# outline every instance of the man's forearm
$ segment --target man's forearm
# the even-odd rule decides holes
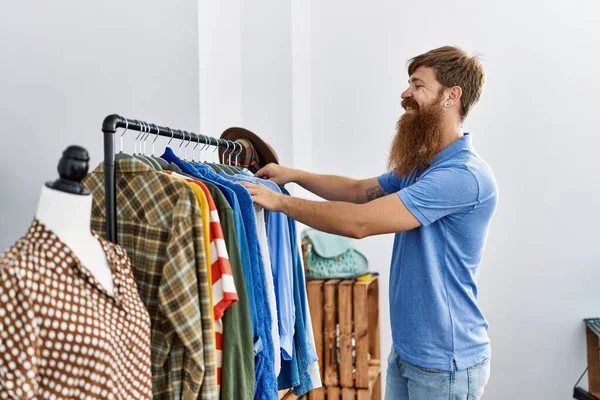
[[[283,196],[282,201],[281,211],[295,220],[304,224],[325,232],[336,234],[344,236],[358,238],[362,236],[361,229],[362,225],[357,212],[359,205],[345,202],[317,202],[293,197]]]
[[[295,173],[294,181],[301,186],[320,197],[330,201],[338,201],[356,203],[361,203],[357,187],[359,181],[345,177],[330,175],[322,175],[296,170]]]

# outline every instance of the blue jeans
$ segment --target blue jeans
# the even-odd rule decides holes
[[[385,396],[385,400],[480,400],[490,376],[490,358],[464,370],[446,371],[419,367],[402,360],[393,349],[388,358],[387,378]]]

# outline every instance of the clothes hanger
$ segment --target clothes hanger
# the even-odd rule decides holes
[[[184,148],[184,157],[187,161],[187,148],[192,142],[192,133],[194,132],[186,132],[189,136],[189,138],[187,140],[188,143],[187,144]],[[191,161],[190,159],[189,162],[191,165],[193,162],[193,157]]]
[[[202,162],[202,151],[205,147],[205,139],[203,143],[202,142],[202,147],[200,148],[199,153],[197,164],[203,163]],[[199,134],[199,136],[201,135],[204,139],[205,137],[205,136],[201,134]]]
[[[172,128],[168,127],[169,130],[171,134],[171,137],[168,142],[166,146],[166,148],[170,148],[172,152],[174,150],[169,146],[174,138],[174,132]],[[172,167],[173,163],[169,163],[169,162],[163,159],[168,165],[168,167],[164,169],[168,170],[172,170]]]
[[[125,125],[126,123],[125,129],[122,133],[120,137],[120,149],[119,153],[123,153],[123,138],[125,133],[127,132],[128,128],[128,121],[129,120],[125,119]]]
[[[185,147],[184,148],[184,158],[185,162],[192,166],[193,166],[194,161],[193,160],[189,160],[187,154],[187,148],[192,142],[192,132],[183,131],[190,137],[186,139],[187,143]]]
[[[239,173],[239,171],[236,167],[232,165],[232,155],[236,150],[237,152],[237,145],[235,142],[227,140],[227,150],[224,152],[223,157],[223,164],[226,164],[228,169],[231,171],[231,175],[235,175]],[[229,146],[230,142],[233,147],[231,151],[229,151]],[[228,155],[227,163],[225,157],[225,156]]]
[[[241,173],[242,169],[238,165],[238,154],[241,154],[242,150],[243,150],[242,145],[234,141],[232,141],[232,143],[234,147],[232,151],[229,155],[229,164],[231,169],[237,174]],[[238,153],[238,145],[240,149]]]
[[[146,160],[151,164],[153,169],[158,171],[162,170],[162,167],[154,160],[149,156],[146,155],[146,144],[147,140],[151,133],[151,129],[150,125],[144,122],[144,125],[147,126],[148,132],[146,136],[142,139],[143,141],[143,152],[139,156],[145,160]],[[158,131],[156,136],[157,138],[158,136]]]
[[[134,156],[136,155],[138,150],[137,148],[138,146],[137,142],[139,138],[145,131],[145,127],[141,121],[137,120],[136,120],[139,124],[141,127],[138,134],[134,139],[134,150],[132,154]]]
[[[115,156],[115,160],[131,159],[132,155],[123,152],[123,139],[124,135],[128,130],[128,121],[126,118],[125,121],[126,126],[120,137],[120,150]]]
[[[202,152],[204,152],[204,154],[200,162],[204,165],[209,166],[210,166],[208,160],[207,150],[211,147],[212,143],[212,138],[209,136],[203,134],[204,139],[205,137],[205,142],[202,148],[201,149],[201,155],[202,157]]]
[[[174,133],[172,129],[172,128],[169,127],[169,131],[171,132],[171,137],[168,143],[167,142],[167,146],[169,146],[174,137]]]
[[[196,147],[200,144],[200,137],[198,134],[191,132],[183,131],[189,135],[189,139],[185,139],[189,142],[185,147],[184,150],[184,155],[185,161],[191,168],[195,169],[197,163],[195,159],[195,151]],[[192,143],[192,133],[196,138],[197,142],[195,146],[193,147],[192,152],[192,156],[191,160],[187,160],[187,152],[186,147],[187,149],[188,145]],[[179,173],[193,179],[198,179],[197,177],[189,174],[182,171],[176,171]]]
[[[181,148],[181,147],[184,143],[186,140],[186,131],[182,130],[179,131],[182,133],[183,139],[182,138],[179,147],[178,145],[178,150],[181,155]],[[185,155],[183,157],[181,156],[180,157],[182,161],[187,162]]]
[[[218,164],[220,160],[219,159],[218,152],[219,146],[218,139],[215,138],[215,144],[214,149],[212,153],[212,155],[213,163],[214,163]],[[215,154],[217,154],[217,162],[215,162]]]
[[[140,139],[139,148],[139,154],[137,151],[138,146],[137,141],[140,136],[143,138],[145,136],[146,132],[146,126],[144,122],[137,120],[138,122],[141,126],[140,132],[136,137],[134,141],[134,151],[133,158],[134,158],[142,162],[151,168],[154,169],[154,167],[152,163],[143,157],[141,153],[142,149],[142,143]]]
[[[226,164],[225,159],[225,155],[229,150],[230,144],[229,146],[230,141],[227,140],[226,143],[227,147],[225,151],[221,160],[220,159],[220,164],[219,166],[224,172],[229,174],[230,175],[234,175],[237,173],[231,169],[229,165]]]
[[[169,168],[169,163],[168,163],[163,159],[161,157],[155,156],[155,143],[159,136],[160,132],[160,128],[155,124],[153,124],[155,127],[157,131],[156,136],[153,141],[152,144],[152,155],[149,157],[153,160],[158,164],[161,170],[168,170]]]
[[[202,164],[207,165],[207,149],[210,147],[211,143],[211,139],[209,136],[203,135],[206,140],[206,141],[201,150],[201,156],[203,151],[204,153],[204,155],[202,160],[201,161]]]
[[[243,150],[243,146],[237,142],[233,141],[234,149],[229,155],[229,164],[233,166],[231,168],[239,174],[242,170],[243,169],[239,167],[238,162],[238,158],[240,154],[241,154]],[[232,154],[235,154],[234,161],[235,161],[235,165],[232,164],[232,159],[231,161]],[[237,147],[239,144],[240,148],[239,153],[237,151]]]
[[[181,139],[180,145],[179,145],[177,150],[177,154],[180,159],[182,159],[181,156],[181,147],[184,141],[184,139]],[[185,131],[180,130],[179,131],[185,139],[185,134],[183,132]]]
[[[203,163],[206,164],[208,163],[208,151],[212,145],[212,139],[210,136],[206,136],[207,142],[206,146],[203,148],[204,152],[204,159]]]
[[[187,157],[187,147],[189,146],[191,139],[191,133],[186,132],[188,131],[183,131],[184,133],[184,139],[187,143],[185,147],[184,148],[184,159],[185,161],[189,161]],[[189,136],[189,138],[187,140],[185,134],[188,134]]]
[[[212,154],[213,156],[211,162],[208,162],[206,154],[206,150],[205,152],[205,156],[206,156],[204,164],[208,166],[212,169],[218,173],[221,169],[219,166],[214,163],[214,150]],[[213,138],[209,136],[206,136],[209,142],[209,147],[208,145],[207,151],[212,145],[212,140]]]
[[[229,166],[225,163],[225,159],[223,155],[222,160],[221,157],[218,151],[220,146],[219,143],[219,139],[215,138],[215,148],[213,151],[213,161],[215,157],[215,154],[217,158],[216,162],[212,162],[221,170],[231,175],[235,174],[234,172],[230,170]],[[225,142],[227,146],[227,148],[224,153],[224,154],[229,150],[229,144],[230,142],[226,140]]]
[[[199,134],[195,134],[194,132],[195,137],[196,135],[197,142],[196,147],[195,145],[192,149],[192,164],[196,163],[195,158],[195,150],[198,146],[200,143],[200,138]]]

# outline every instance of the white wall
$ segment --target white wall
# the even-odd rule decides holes
[[[193,0],[175,0],[167,2],[152,0],[85,2],[70,0],[44,1],[37,0],[28,2],[2,1],[0,17],[0,119],[2,126],[0,146],[3,150],[0,160],[0,251],[4,250],[23,234],[33,217],[42,183],[58,178],[56,167],[63,150],[72,143],[84,146],[92,157],[91,166],[95,167],[103,157],[102,121],[106,115],[114,113],[174,127],[198,131],[198,35],[197,2]],[[126,135],[126,149],[131,150],[131,133]],[[158,145],[157,152],[164,146]]]
[[[275,149],[281,162],[290,164],[292,159],[292,58],[290,20],[291,14],[289,1],[263,0],[256,2],[245,2],[238,0],[220,2],[198,0],[200,72],[200,124],[202,132],[217,137],[226,129],[232,126],[241,126],[255,132]]]
[[[242,85],[241,52],[241,8],[240,0],[217,2],[206,0],[198,0],[199,57],[200,128],[202,133],[219,137],[222,131],[231,126],[243,126],[241,89]]]
[[[481,101],[465,124],[465,130],[473,133],[475,146],[494,170],[500,189],[500,203],[492,226],[480,276],[480,303],[489,321],[493,349],[492,376],[485,399],[568,399],[574,383],[586,366],[583,317],[600,315],[600,296],[596,287],[600,277],[600,249],[596,227],[600,221],[600,184],[596,154],[600,145],[597,120],[600,86],[597,67],[600,62],[600,4],[592,1],[522,1],[484,2],[476,1],[448,2],[348,1],[311,2],[311,47],[313,162],[315,171],[361,177],[374,177],[384,170],[387,153],[401,109],[400,94],[407,82],[406,59],[446,43],[481,53],[489,80]],[[366,239],[358,245],[370,258],[373,268],[381,273],[383,281],[387,283],[392,236]],[[391,346],[387,306],[388,284],[382,285],[382,347],[387,354]]]

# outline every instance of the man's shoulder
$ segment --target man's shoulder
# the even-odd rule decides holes
[[[466,179],[476,181],[478,192],[485,197],[489,197],[497,192],[497,185],[495,177],[491,167],[473,148],[467,148],[459,151],[435,165],[431,172],[436,169],[449,171],[448,170],[462,171],[462,174],[452,174],[452,176],[461,176]]]
[[[473,175],[477,182],[479,187],[480,197],[482,199],[489,199],[497,197],[498,187],[495,176],[491,167],[474,149],[469,149],[468,156],[465,161],[465,166],[469,172]]]

